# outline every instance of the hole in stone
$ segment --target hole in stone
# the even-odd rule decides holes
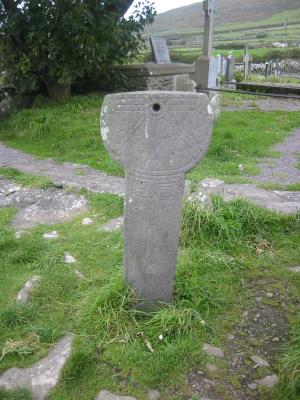
[[[161,109],[160,104],[156,103],[152,105],[154,106],[152,107],[155,112],[156,112],[160,111],[160,107]]]

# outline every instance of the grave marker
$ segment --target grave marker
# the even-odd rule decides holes
[[[208,98],[205,94],[176,92],[133,92],[105,96],[101,114],[101,132],[104,145],[113,159],[124,167],[126,179],[124,234],[124,265],[126,282],[131,286],[140,300],[140,308],[150,310],[159,306],[159,302],[172,302],[173,294],[173,284],[175,275],[181,215],[185,182],[185,173],[195,166],[202,159],[210,142],[212,123],[212,111],[208,103]]]
[[[172,62],[171,61],[167,44],[166,40],[161,38],[150,38],[151,50],[152,48],[153,61],[158,64],[169,64]]]

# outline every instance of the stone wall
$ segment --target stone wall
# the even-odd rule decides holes
[[[185,64],[140,64],[136,65],[130,65],[114,66],[115,70],[122,73],[125,77],[125,81],[122,90],[127,91],[144,91],[148,90],[171,91],[185,91],[192,92],[195,88],[195,82],[193,81],[194,67],[193,65]]]

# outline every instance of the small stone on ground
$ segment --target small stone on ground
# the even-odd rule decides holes
[[[247,385],[250,390],[256,390],[258,386],[258,384],[256,383],[251,383]]]
[[[122,228],[124,222],[124,218],[122,217],[118,217],[120,218],[113,219],[108,222],[104,225],[99,228],[99,231],[112,232],[118,230]]]
[[[300,273],[300,266],[293,266],[295,267],[291,267],[290,270],[291,271],[296,273]]]
[[[27,304],[29,299],[30,293],[39,285],[41,278],[38,276],[34,276],[29,280],[27,281],[23,287],[19,292],[16,299],[19,303]]]
[[[220,348],[212,346],[206,343],[203,346],[203,351],[207,354],[211,356],[213,356],[219,358],[224,358],[224,353]]]
[[[56,239],[60,236],[59,235],[57,231],[53,231],[51,232],[50,232],[43,234],[43,238],[47,240]]]
[[[89,225],[93,224],[93,220],[90,218],[84,218],[82,221],[82,225]]]
[[[26,388],[31,392],[34,400],[43,400],[47,399],[49,391],[54,388],[58,382],[61,371],[70,355],[73,338],[71,335],[65,337],[55,345],[46,357],[36,363],[32,367],[26,368],[12,368],[3,373],[0,377],[0,387],[1,387],[7,390],[14,390],[18,388]]]
[[[266,388],[271,389],[279,382],[279,379],[277,375],[275,374],[267,376],[266,377],[260,380],[256,380],[256,384],[257,383],[262,386]]]
[[[75,264],[77,261],[74,256],[73,257],[70,253],[66,252],[65,251],[63,261],[68,264]]]
[[[256,364],[257,367],[268,367],[270,366],[269,363],[260,357],[255,355],[254,355],[250,357],[252,361]]]
[[[134,397],[130,396],[123,396],[114,394],[106,390],[101,390],[101,391],[97,396],[95,399],[96,400],[138,400]]]
[[[156,390],[149,390],[148,393],[148,400],[159,400],[160,398],[160,392]]]

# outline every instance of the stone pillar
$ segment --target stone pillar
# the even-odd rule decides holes
[[[195,67],[195,79],[197,86],[198,91],[204,92],[209,95],[210,94],[206,90],[209,86],[209,82],[211,82],[210,76],[212,69],[212,65],[213,59],[211,55],[212,50],[214,21],[216,10],[216,0],[205,0],[203,3],[203,9],[205,13],[204,31],[203,44],[203,54],[196,60]]]
[[[149,311],[159,306],[160,302],[172,302],[173,294],[173,284],[175,275],[185,177],[185,173],[192,168],[202,159],[210,142],[212,123],[212,111],[206,95],[194,93],[164,92],[135,92],[105,96],[101,114],[101,131],[103,142],[111,157],[125,168],[126,180],[124,234],[124,265],[126,282],[134,291],[140,302],[139,307]]]

